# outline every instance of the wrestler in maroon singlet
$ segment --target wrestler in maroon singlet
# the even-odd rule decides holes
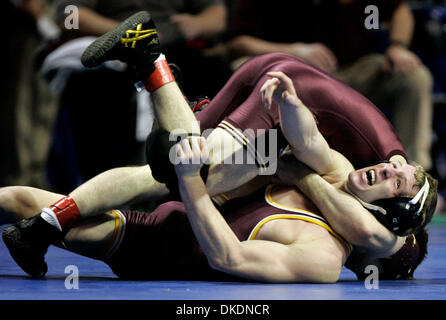
[[[344,83],[292,56],[280,53],[260,55],[243,64],[234,74],[224,87],[205,109],[198,114],[197,119],[200,123],[201,129],[215,128],[224,120],[242,131],[249,129],[264,129],[279,128],[279,117],[277,105],[269,111],[264,108],[261,99],[260,88],[269,77],[265,73],[272,71],[281,71],[291,78],[295,86],[297,95],[315,116],[319,130],[328,142],[331,148],[340,152],[357,168],[363,167],[382,160],[387,160],[392,156],[398,154],[407,159],[405,151],[394,129],[383,113],[371,102],[359,93]],[[279,150],[287,142],[279,141]]]
[[[181,202],[171,201],[161,205],[151,214],[134,211],[119,211],[122,223],[116,230],[120,235],[116,237],[110,247],[117,247],[107,259],[103,259],[110,267],[116,275],[123,279],[148,279],[155,280],[168,279],[209,280],[213,281],[224,280],[239,280],[241,279],[212,269],[209,264],[194,235],[186,214],[184,206]],[[273,184],[248,197],[230,200],[218,209],[240,241],[251,240],[265,223],[273,219],[296,219],[316,224],[325,229],[335,238],[342,243],[347,255],[351,252],[352,248],[345,240],[330,227],[325,219],[318,215],[318,210],[310,200],[300,193],[295,194],[299,201],[299,208],[293,208],[282,206],[273,200],[272,193]],[[407,275],[415,264],[419,255],[418,243],[410,236],[403,247],[389,259],[384,259],[387,266],[383,276],[396,274]],[[360,266],[363,261],[355,262]],[[349,267],[357,267],[354,263]]]
[[[134,211],[120,211],[125,217],[125,233],[122,241],[113,255],[106,261],[116,275],[124,279],[207,279],[230,279],[229,275],[213,270],[210,266],[196,239],[186,215],[183,203],[175,201],[170,201],[159,206],[150,214]],[[248,197],[230,200],[218,209],[240,241],[244,241],[254,237],[255,233],[260,229],[265,218],[272,219],[298,219],[317,224],[324,228],[344,245],[347,255],[351,252],[351,247],[343,238],[331,229],[325,219],[318,215],[317,209],[311,201],[302,194],[298,194],[300,206],[294,210],[275,203],[271,196],[271,190],[275,186],[271,185]]]
[[[355,167],[362,167],[374,162],[387,159],[397,154],[407,157],[403,147],[389,121],[369,100],[345,84],[294,57],[285,54],[276,53],[259,56],[250,60],[240,67],[207,108],[200,112],[197,117],[202,130],[218,127],[224,121],[243,131],[247,129],[264,129],[279,128],[279,118],[277,106],[267,111],[263,106],[260,94],[260,88],[267,79],[266,73],[270,71],[281,71],[291,78],[299,97],[315,116],[320,131],[333,149],[337,150],[349,159]],[[118,249],[107,262],[114,272],[122,278],[151,279],[225,279],[227,275],[211,269],[193,234],[182,203],[173,201],[161,205],[151,214],[132,211],[122,211],[126,220],[126,229],[124,238]],[[229,200],[220,210],[230,226],[241,241],[247,240],[250,233],[258,222],[269,216],[289,212],[269,205],[262,195],[255,194],[247,198]],[[317,213],[317,209],[306,199],[305,210]],[[287,144],[282,138],[279,143],[280,148]]]

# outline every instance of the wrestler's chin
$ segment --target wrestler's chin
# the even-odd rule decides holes
[[[364,174],[361,170],[357,170],[352,172],[348,175],[347,184],[348,189],[357,196],[360,196],[362,192],[366,190],[367,185],[364,185]]]

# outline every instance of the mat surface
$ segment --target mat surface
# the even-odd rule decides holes
[[[47,259],[49,270],[45,279],[39,280],[31,279],[15,265],[4,244],[0,239],[0,300],[442,300],[446,299],[446,224],[441,221],[430,226],[429,252],[428,257],[415,273],[416,280],[408,281],[378,281],[379,289],[367,289],[365,283],[356,279],[353,273],[346,269],[342,271],[340,281],[335,284],[273,284],[218,282],[175,281],[126,281],[118,280],[104,263],[87,258],[53,247],[48,250]],[[79,279],[78,283],[72,280],[73,270],[78,271]]]

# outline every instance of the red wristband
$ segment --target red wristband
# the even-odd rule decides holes
[[[166,59],[165,59],[155,62],[155,70],[148,78],[144,83],[146,88],[150,92],[152,92],[164,85],[171,82],[175,82],[175,79],[168,64]]]
[[[61,199],[57,202],[53,204],[50,208],[55,214],[62,229],[70,226],[79,219],[80,213],[78,208],[75,202],[71,196],[68,196]]]

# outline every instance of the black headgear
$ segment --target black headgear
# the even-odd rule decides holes
[[[414,228],[421,226],[423,222],[423,217],[421,213],[430,188],[427,178],[426,177],[424,186],[420,190],[413,198],[407,197],[400,197],[378,200],[370,204],[363,201],[354,195],[360,203],[374,215],[377,220],[381,222],[384,226],[397,235],[401,236],[405,236],[412,232]]]

